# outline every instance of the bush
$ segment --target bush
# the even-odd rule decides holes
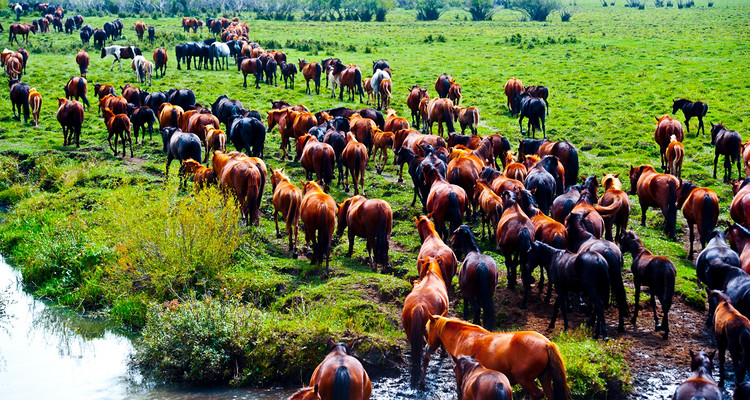
[[[467,3],[468,11],[471,15],[473,21],[486,21],[491,20],[494,13],[494,7],[493,0],[468,0]]]
[[[707,7],[713,7],[714,3],[713,1],[709,1],[707,5],[709,6]]]
[[[416,10],[417,8],[417,20],[422,21],[433,21],[439,18],[446,3],[445,0],[416,0],[415,5]]]
[[[654,3],[655,7],[664,7],[664,0],[654,0]]]
[[[571,18],[577,11],[576,9],[567,7],[565,7],[558,10],[561,17],[561,21],[564,22],[569,22]]]
[[[546,20],[549,14],[560,8],[560,4],[558,0],[515,0],[513,3],[513,8],[520,10],[531,20],[541,22]]]

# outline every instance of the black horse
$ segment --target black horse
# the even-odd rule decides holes
[[[106,44],[107,35],[106,32],[100,29],[98,29],[93,32],[93,36],[94,44],[95,49],[103,48]]]
[[[383,70],[387,68],[390,69],[389,63],[387,61],[383,60],[379,60],[377,61],[373,61],[373,74],[379,69]]]
[[[161,130],[163,145],[163,150],[168,156],[166,166],[166,177],[168,178],[170,163],[175,159],[181,162],[188,159],[201,160],[202,153],[201,146],[201,142],[197,135],[188,132],[184,132],[175,127],[166,127]]]
[[[155,113],[159,113],[159,108],[163,103],[167,103],[168,101],[167,95],[163,92],[155,92],[147,95],[144,100],[143,104],[149,107]]]
[[[601,333],[602,338],[607,340],[607,327],[604,317],[604,310],[609,298],[610,280],[607,260],[599,253],[592,251],[586,251],[579,253],[573,253],[567,250],[558,249],[536,240],[532,245],[529,255],[529,267],[540,265],[545,266],[549,271],[549,278],[554,287],[557,294],[549,329],[554,328],[558,310],[562,309],[564,328],[568,330],[568,294],[573,293],[583,293],[589,298],[594,310],[588,322],[589,326],[594,326],[594,337],[598,338]],[[524,286],[530,286],[530,272],[525,272]]]
[[[552,204],[551,212],[550,216],[558,222],[563,223],[574,207],[580,198],[582,189],[581,185],[574,185],[569,187],[565,193],[555,198]]]
[[[711,123],[711,144],[715,146],[715,151],[713,177],[716,178],[717,167],[717,163],[720,155],[724,155],[724,182],[728,182],[731,178],[732,164],[736,162],[738,170],[738,177],[742,177],[741,160],[741,150],[742,140],[741,135],[737,132],[726,129],[722,123],[716,124]]]
[[[322,141],[330,145],[333,149],[336,157],[336,161],[338,172],[338,183],[340,186],[343,175],[343,170],[342,153],[347,144],[345,132],[349,132],[349,129],[345,130],[333,127],[333,129],[329,129],[325,134]],[[348,119],[346,123],[348,128]],[[333,126],[332,122],[328,124]]]
[[[695,399],[712,400],[721,400],[723,397],[722,392],[712,376],[714,368],[713,365],[713,359],[716,354],[716,350],[708,354],[702,351],[694,354],[691,349],[689,353],[691,360],[690,366],[691,372],[690,377],[678,386],[673,396],[672,400],[691,400]],[[746,399],[750,397],[742,397],[742,399]],[[735,397],[737,400],[736,394],[735,390]]]
[[[133,111],[130,119],[136,144],[138,143],[138,139],[139,131],[142,130],[143,134],[141,140],[141,144],[145,138],[146,126],[148,126],[150,141],[153,141],[152,137],[153,133],[153,123],[157,121],[155,112],[149,106],[142,106]]]
[[[264,73],[266,77],[265,82],[269,85],[273,84],[274,86],[278,86],[277,83],[276,74],[278,65],[275,60],[269,59],[264,66]]]
[[[192,107],[196,104],[196,99],[195,95],[193,91],[188,89],[178,89],[180,90],[169,91],[170,93],[168,98],[169,102],[173,105],[177,105],[186,110],[190,109]]]
[[[293,63],[288,63],[282,62],[280,67],[283,78],[284,79],[285,89],[289,88],[294,89],[294,84],[295,76],[297,73],[297,66]]]
[[[541,161],[529,170],[524,185],[527,189],[533,193],[539,207],[544,214],[549,215],[551,206],[557,190],[556,177],[549,172],[545,166],[549,167],[552,162],[545,156],[546,163],[542,164]],[[548,156],[555,160],[555,169],[557,159],[553,156]]]
[[[480,324],[480,310],[483,317],[483,327],[489,331],[493,331],[495,326],[495,315],[493,299],[498,275],[496,262],[492,257],[482,254],[476,242],[475,237],[468,225],[461,225],[454,231],[449,243],[458,258],[464,257],[459,273],[459,284],[464,302],[463,319],[468,320],[469,301],[473,310],[473,324]]]
[[[579,177],[579,159],[577,149],[569,141],[557,141],[553,143],[552,148],[547,150],[547,154],[555,155],[563,165],[565,173],[565,184],[566,188],[576,184]],[[538,154],[542,145],[551,142],[547,139],[527,139],[519,139],[518,156],[518,161],[521,163],[526,155],[531,155]]]
[[[64,30],[66,34],[72,34],[75,29],[75,21],[72,17],[68,17],[65,21],[64,26]]]
[[[106,35],[106,39],[111,39],[116,38],[117,34],[117,30],[114,23],[112,22],[105,22],[103,25],[103,31],[104,31]]]
[[[264,144],[266,135],[266,128],[261,121],[255,118],[242,117],[238,118],[233,121],[229,130],[228,138],[234,145],[238,151],[242,151],[254,157],[263,157]]]
[[[691,102],[689,99],[682,99],[674,100],[672,114],[676,114],[677,110],[682,110],[686,118],[685,123],[688,134],[689,132],[689,120],[693,117],[697,117],[699,121],[698,130],[696,136],[702,131],[705,136],[705,130],[703,122],[703,117],[707,114],[709,107],[707,103],[699,102]]]
[[[528,119],[527,124],[527,136],[530,132],[534,138],[535,136],[535,131],[541,129],[543,132],[543,137],[546,138],[546,128],[545,123],[546,107],[544,102],[541,98],[533,97],[528,93],[524,92],[517,96],[515,100],[518,106],[519,111],[519,125],[522,136],[524,133],[522,123],[525,116]]]
[[[546,107],[546,112],[549,116],[549,105],[548,101],[549,93],[549,89],[545,86],[537,86],[531,85],[533,86],[528,86],[524,88],[524,91],[528,93],[533,97],[541,98],[544,102]]]
[[[155,29],[153,26],[149,26],[148,29],[148,39],[151,45],[153,45],[155,38]]]
[[[241,101],[228,98],[228,95],[220,95],[217,99],[211,106],[212,114],[216,116],[220,122],[224,124],[228,129],[232,124],[233,120],[242,116],[247,111],[244,107]]]

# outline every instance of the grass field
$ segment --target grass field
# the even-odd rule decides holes
[[[399,321],[401,306],[416,273],[413,262],[420,244],[411,219],[421,211],[411,206],[411,183],[397,184],[392,165],[381,177],[368,170],[365,195],[389,201],[395,213],[391,252],[394,275],[369,272],[363,243],[357,241],[353,259],[345,258],[346,240],[338,241],[333,253],[331,278],[324,277],[319,268],[289,257],[284,240],[275,237],[270,201],[263,203],[260,227],[239,227],[235,209],[223,206],[218,193],[194,196],[163,180],[164,162],[160,139],[135,147],[135,158],[114,158],[108,148],[104,123],[93,109],[86,114],[80,149],[61,146],[63,137],[55,117],[56,97],[63,95],[62,85],[79,71],[73,57],[81,44],[77,36],[51,33],[31,36],[28,74],[23,79],[42,93],[44,100],[39,128],[13,120],[7,91],[0,94],[0,163],[0,200],[10,207],[0,231],[4,252],[11,256],[36,294],[80,310],[94,311],[137,330],[146,327],[137,358],[140,365],[156,371],[157,378],[242,384],[293,383],[306,378],[321,358],[327,337],[358,339],[358,354],[375,368],[400,363],[406,345]],[[408,117],[405,98],[413,83],[433,90],[434,79],[443,72],[453,75],[463,88],[463,104],[481,109],[480,134],[500,133],[515,142],[520,137],[517,119],[509,117],[502,88],[509,77],[550,87],[549,139],[571,141],[580,151],[582,176],[619,172],[627,188],[627,166],[659,162],[658,146],[653,142],[654,118],[670,112],[673,99],[681,97],[707,102],[711,107],[706,121],[723,122],[746,137],[750,107],[742,100],[750,96],[750,82],[743,67],[750,62],[747,46],[750,2],[723,0],[710,9],[701,1],[694,9],[601,7],[600,2],[581,1],[571,22],[563,23],[555,13],[547,23],[519,22],[520,13],[503,9],[489,22],[463,22],[464,13],[450,11],[437,22],[416,23],[410,11],[393,10],[385,23],[280,22],[252,21],[248,15],[239,16],[251,25],[250,37],[267,49],[283,49],[290,59],[318,60],[332,56],[361,66],[367,77],[372,60],[388,59],[394,71],[393,109]],[[276,98],[307,105],[313,111],[336,106],[361,107],[322,95],[306,95],[301,75],[294,90],[267,86],[242,88],[242,76],[232,64],[229,71],[176,71],[174,44],[207,36],[182,34],[178,18],[145,20],[157,30],[157,46],[166,46],[170,59],[166,77],[154,79],[152,91],[186,87],[195,91],[199,103],[207,105],[223,94],[241,100],[247,108],[265,112]],[[678,267],[678,293],[686,303],[701,310],[705,301],[686,253],[685,240],[669,241],[661,233],[662,214],[650,210],[646,227],[640,227],[637,197],[633,196],[631,225],[654,253],[669,256]],[[721,199],[721,225],[729,221],[730,186],[711,176],[713,153],[709,137],[696,137],[693,129],[684,142],[686,154],[682,177],[715,190]],[[90,100],[94,99],[92,83],[136,84],[127,60],[121,73],[87,44],[92,59],[88,75]],[[281,163],[277,130],[266,141],[266,161],[272,169],[284,166],[297,183],[305,177],[297,163]],[[149,60],[154,47],[136,41],[132,19],[125,18],[124,38],[115,43],[137,44]],[[605,390],[584,374],[605,373],[582,367],[578,396]],[[167,313],[160,304],[177,298],[184,313]],[[183,360],[155,360],[158,354],[179,348]],[[331,193],[339,203],[349,196],[334,185]],[[483,241],[481,247],[501,261],[490,241]],[[98,27],[111,18],[86,18],[86,23]],[[198,316],[203,324],[185,324],[184,318]],[[570,344],[568,354],[579,357],[581,348]],[[686,237],[684,221],[680,215],[677,232]],[[194,343],[179,336],[193,328]],[[197,373],[208,365],[216,366],[208,376]],[[509,320],[502,329],[523,328]],[[218,324],[218,315],[234,315]],[[198,362],[184,364],[199,353]],[[234,373],[237,359],[244,367]]]

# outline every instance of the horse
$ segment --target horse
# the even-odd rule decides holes
[[[58,110],[56,116],[58,121],[62,127],[64,138],[63,146],[73,145],[72,144],[75,137],[76,147],[79,147],[80,143],[80,139],[81,129],[84,118],[84,106],[79,102],[74,100],[72,101],[62,98],[58,98]]]
[[[153,123],[157,121],[156,116],[152,109],[146,106],[142,106],[134,110],[130,116],[130,120],[133,130],[133,134],[136,140],[136,144],[138,144],[138,139],[139,133],[142,129],[143,133],[141,143],[142,144],[145,137],[146,129],[146,125],[148,125],[150,139],[152,142],[153,128]]]
[[[95,95],[96,95],[101,99],[110,94],[114,96],[115,96],[115,90],[113,86],[108,84],[95,84],[94,89]]]
[[[520,80],[512,77],[508,81],[504,86],[504,92],[507,98],[506,106],[507,106],[511,114],[512,115],[516,115],[519,113],[518,104],[516,103],[516,99],[524,90],[524,86]]]
[[[419,107],[421,99],[429,99],[428,89],[423,89],[418,85],[413,85],[410,91],[406,101],[407,105],[411,112],[412,119],[412,123],[418,130],[420,123],[421,115],[419,111]]]
[[[602,239],[598,239],[585,229],[583,222],[587,216],[582,214],[575,214],[571,213],[566,219],[565,224],[568,230],[568,247],[571,252],[578,252],[593,251],[602,255],[607,262],[611,291],[614,295],[614,299],[617,305],[619,317],[618,332],[624,332],[624,323],[629,311],[622,277],[623,261],[622,251],[613,243]]]
[[[746,273],[750,273],[750,230],[744,226],[736,223],[735,223],[727,228],[726,233],[730,246],[739,256],[742,270]]]
[[[744,180],[740,180],[733,182],[733,188],[734,196],[730,206],[730,217],[736,222],[745,225],[746,227],[750,225],[750,184],[750,178],[745,178]]]
[[[372,155],[377,173],[381,174],[387,165],[388,159],[388,149],[392,147],[395,135],[391,132],[387,132],[381,131],[378,127],[372,132],[373,150],[374,148]],[[378,154],[380,154],[380,162],[378,162]]]
[[[534,400],[545,398],[559,400],[570,399],[564,362],[557,346],[541,334],[531,331],[522,331],[503,333],[491,333],[476,325],[451,318],[431,315],[428,324],[428,346],[433,351],[442,345],[452,356],[471,355],[486,368],[506,374],[511,385],[519,384]],[[535,383],[538,378],[543,390]]]
[[[359,114],[355,114],[350,119],[350,128],[355,138],[367,148],[368,155],[371,154],[373,145],[372,134],[373,130],[378,129],[374,121],[368,118],[362,118]]]
[[[602,237],[605,228],[605,224],[602,216],[596,210],[598,185],[595,176],[589,176],[580,187],[582,188],[580,197],[570,212],[572,214],[580,214],[585,216],[583,221],[585,229],[598,239]]]
[[[377,109],[380,110],[388,107],[383,105],[384,102],[381,98],[381,84],[384,80],[388,80],[390,85],[391,76],[388,71],[381,69],[377,69],[373,74],[370,80],[370,85],[372,90],[374,101],[377,106]],[[390,96],[390,87],[388,91],[388,96]]]
[[[703,122],[703,117],[705,117],[708,111],[709,107],[707,103],[699,102],[691,102],[690,100],[682,98],[683,99],[674,100],[672,114],[676,114],[677,110],[682,110],[685,117],[685,125],[689,134],[689,120],[693,117],[697,117],[699,121],[698,132],[697,130],[696,137],[702,131],[705,136],[705,128]]]
[[[229,64],[230,50],[229,46],[225,43],[219,42],[215,42],[210,44],[209,48],[209,52],[211,63],[211,67],[214,68],[214,59],[217,64],[216,69],[229,69],[228,64]]]
[[[447,237],[448,232],[445,228],[445,223],[448,222],[450,231],[454,231],[462,222],[462,217],[465,212],[470,201],[465,190],[460,186],[450,183],[439,173],[438,169],[431,165],[423,166],[423,172],[426,184],[430,186],[430,191],[426,203],[426,210],[428,214],[435,222],[442,237]]]
[[[296,154],[295,161],[299,161],[305,170],[307,179],[311,179],[311,174],[315,171],[317,181],[322,183],[327,193],[331,182],[335,177],[334,171],[335,155],[333,148],[328,144],[319,142],[316,138],[308,134],[306,134],[297,138],[296,145]]]
[[[633,259],[632,269],[635,292],[634,313],[630,323],[637,327],[637,319],[640,302],[641,285],[648,285],[651,298],[651,304],[654,314],[655,332],[663,331],[662,339],[668,339],[669,331],[668,314],[672,304],[675,287],[676,270],[674,264],[666,257],[653,255],[643,244],[640,237],[631,230],[627,230],[620,239],[620,246],[623,252],[630,252]],[[655,298],[658,298],[661,305],[663,317],[660,325],[656,305]]]
[[[635,168],[631,165],[629,171],[631,186],[630,194],[638,194],[639,203],[641,208],[641,225],[645,227],[646,213],[649,207],[659,207],[665,217],[664,230],[666,235],[671,238],[675,238],[675,231],[677,207],[676,205],[679,180],[675,177],[671,175],[657,173],[653,166],[649,165],[642,165]]]
[[[676,140],[675,135],[672,135],[668,146],[666,151],[667,167],[667,173],[671,174],[675,176],[679,179],[681,178],[681,172],[684,155],[684,149],[681,142]]]
[[[483,179],[478,179],[474,188],[474,197],[473,201],[477,205],[477,209],[482,211],[481,223],[484,239],[494,234],[494,230],[498,223],[503,213],[503,201]]]
[[[140,74],[140,83],[145,83],[146,80],[148,80],[148,85],[151,86],[152,84],[152,76],[154,69],[154,65],[150,61],[144,60],[141,65]]]
[[[459,394],[458,398],[461,400],[474,400],[482,399],[505,400],[512,399],[512,388],[508,379],[503,373],[485,368],[480,363],[475,361],[473,357],[463,355],[458,357],[453,357],[454,367],[454,371],[456,378],[456,386]]]
[[[240,57],[237,64],[238,70],[242,71],[243,75],[243,87],[246,88],[247,86],[247,75],[251,74],[255,76],[255,85],[256,89],[260,89],[259,83],[262,77],[263,72],[262,63],[260,59],[256,58],[252,58]]]
[[[449,243],[459,257],[463,257],[464,259],[459,270],[459,285],[464,303],[463,318],[468,320],[469,301],[474,314],[473,323],[479,325],[481,315],[483,319],[483,327],[490,331],[494,330],[495,324],[495,312],[493,300],[498,278],[497,264],[492,257],[482,254],[470,229],[467,225],[461,225],[453,233]]]
[[[730,283],[739,288],[746,286],[742,281],[746,281],[750,284],[748,277],[741,269],[741,262],[736,252],[729,247],[725,232],[719,229],[715,229],[710,235],[708,243],[699,254],[695,264],[697,278],[710,290],[725,290]],[[744,309],[741,304],[735,303],[736,305]],[[738,281],[741,284],[733,283],[734,280]],[[746,310],[750,313],[750,307]],[[733,290],[731,294],[736,293]]]
[[[201,160],[201,142],[197,135],[189,132],[184,132],[175,127],[167,127],[161,129],[161,133],[163,146],[163,150],[167,155],[167,159],[165,176],[168,180],[169,172],[169,167],[173,159],[177,159],[181,163],[188,159]],[[213,167],[219,177],[221,170]]]
[[[332,240],[335,229],[337,205],[334,199],[326,193],[321,188],[316,182],[308,181],[303,185],[303,198],[300,208],[300,215],[304,228],[306,245],[309,249],[312,242],[312,252],[308,251],[307,255],[312,264],[321,264],[325,258],[326,268],[326,275],[329,275],[329,264]]]
[[[454,117],[454,107],[453,103],[450,99],[442,98],[438,98],[430,102],[428,107],[427,114],[426,123],[429,133],[432,134],[432,127],[433,123],[438,123],[438,134],[441,138],[444,132],[443,127],[444,123],[449,133],[454,131],[454,127],[453,123]]]
[[[191,176],[196,188],[196,192],[211,185],[216,185],[218,182],[216,175],[212,168],[203,167],[199,162],[191,159],[189,159],[182,162],[180,168],[186,177]]]
[[[574,185],[568,187],[565,193],[556,197],[552,203],[551,211],[551,215],[553,219],[559,222],[564,222],[571,211],[580,198],[581,190],[582,190],[581,185]]]
[[[365,370],[357,359],[351,356],[350,348],[353,342],[348,344],[340,343],[335,343],[331,340],[329,344],[329,353],[323,361],[318,365],[313,373],[308,387],[302,388],[292,395],[288,400],[320,400],[337,399],[366,400],[370,398],[372,387],[371,382]]]
[[[378,70],[388,70],[389,74],[390,72],[390,67],[388,62],[382,59],[377,61],[373,61],[373,73],[374,73]]]
[[[238,151],[243,151],[254,157],[264,157],[264,144],[266,136],[266,128],[259,119],[252,117],[240,117],[233,120],[228,131],[229,133],[227,137],[234,145]]]
[[[313,80],[315,87],[316,94],[319,95],[320,93],[320,85],[321,73],[322,69],[320,64],[316,62],[307,63],[304,59],[298,59],[299,64],[299,68],[303,75],[306,81],[306,94],[311,94],[310,84],[310,80]]]
[[[360,103],[363,103],[363,99],[364,91],[362,85],[362,77],[361,70],[355,65],[350,65],[345,67],[340,63],[334,67],[336,72],[340,75],[339,80],[340,78],[339,100],[343,102],[343,92],[346,87],[349,101],[354,101],[356,95],[359,95]]]
[[[460,85],[457,84],[452,76],[442,73],[437,79],[434,86],[437,93],[440,98],[448,98],[458,106],[461,96],[460,89]]]
[[[149,26],[147,32],[148,30],[148,39],[151,45],[153,45],[155,38],[155,29],[153,26]]]
[[[87,73],[90,59],[88,54],[83,49],[79,49],[79,50],[75,58],[77,64],[78,64],[81,77],[85,77]]]
[[[536,163],[528,172],[524,185],[528,190],[532,191],[541,211],[545,214],[549,214],[551,205],[558,187],[556,177],[549,172],[552,171],[557,171],[558,160],[553,156],[545,156],[545,161]]]
[[[111,72],[113,69],[115,61],[119,63],[120,73],[122,70],[121,59],[132,59],[139,55],[142,55],[141,50],[134,46],[123,47],[125,46],[112,45],[114,46],[102,47],[101,52],[101,58],[104,58],[109,55],[113,55],[115,59],[112,63],[111,68]]]
[[[204,131],[205,144],[206,146],[203,162],[206,163],[209,157],[209,148],[212,155],[215,150],[222,152],[226,152],[226,134],[222,130],[214,128],[214,126],[209,125],[203,127]],[[238,150],[239,151],[245,150],[241,146]]]
[[[286,225],[286,230],[289,237],[289,250],[292,254],[292,257],[297,258],[297,251],[298,235],[300,212],[300,207],[303,197],[302,190],[295,186],[284,173],[282,169],[273,170],[271,179],[273,196],[272,197],[272,202],[274,209],[274,218],[276,229],[276,238],[282,238],[277,221],[280,212]],[[294,236],[294,241],[291,237]]]
[[[350,131],[348,134],[348,141],[342,153],[341,159],[345,167],[344,184],[344,190],[348,191],[349,187],[348,180],[349,175],[351,175],[354,188],[354,194],[358,195],[360,191],[359,188],[361,186],[364,192],[364,178],[369,158],[366,146],[357,140]]]
[[[21,82],[15,79],[9,81],[10,91],[9,95],[12,105],[14,116],[14,118],[20,121],[22,107],[23,109],[24,123],[28,122],[30,110],[30,92],[31,88],[28,84]],[[16,109],[17,110],[17,116],[16,117]]]
[[[412,179],[413,184],[414,196],[411,205],[413,207],[418,197],[426,213],[426,203],[430,189],[430,185],[424,180],[424,168],[429,165],[438,171],[441,176],[446,176],[446,167],[445,162],[436,155],[433,149],[429,149],[427,156],[417,156],[410,150],[406,148],[402,148],[396,155],[400,162],[407,163],[409,167],[408,171]]]
[[[546,139],[523,139],[519,141],[518,158],[519,163],[524,161],[526,155],[535,154],[541,158],[547,155],[552,155],[556,156],[562,165],[565,173],[564,180],[564,184],[566,188],[572,185],[575,185],[578,180],[579,168],[578,150],[570,143],[566,141],[550,141]]]
[[[278,86],[277,81],[276,73],[278,65],[275,60],[271,59],[266,62],[264,69],[264,73],[266,77],[266,84],[269,85],[273,84],[274,86]]]
[[[31,110],[34,122],[34,126],[38,127],[39,116],[42,104],[42,96],[35,88],[31,88],[28,93],[28,102],[31,107]]]
[[[740,383],[744,382],[746,371],[750,366],[750,320],[746,317],[737,311],[726,294],[719,291],[713,290],[709,296],[709,302],[714,308],[714,331],[719,353],[719,386],[724,387],[724,367],[726,350],[728,349],[732,358],[734,368],[736,383]]]
[[[610,294],[608,267],[606,259],[599,253],[592,251],[571,252],[565,249],[558,249],[536,240],[532,245],[529,255],[529,268],[539,265],[543,265],[548,269],[549,279],[554,286],[557,294],[550,323],[548,329],[554,329],[558,311],[562,309],[564,329],[568,330],[568,319],[567,314],[569,293],[584,293],[593,304],[594,311],[587,324],[594,326],[594,338],[601,336],[605,341],[607,337],[607,326],[604,317],[604,310]]]
[[[485,166],[484,162],[472,152],[452,159],[448,164],[447,169],[447,178],[450,183],[461,187],[465,192],[468,197],[469,201],[467,205],[469,213],[476,212],[476,205],[474,191],[474,187],[481,171]]]
[[[622,184],[618,178],[620,174],[609,174],[603,173],[602,183],[605,189],[605,193],[599,199],[598,204],[594,205],[594,209],[602,218],[604,223],[605,239],[611,241],[613,240],[612,231],[613,224],[616,227],[615,238],[619,239],[622,234],[627,228],[628,220],[630,212],[630,204],[628,194],[621,190]]]
[[[162,79],[165,75],[167,67],[168,56],[166,50],[162,47],[158,47],[160,48],[155,49],[153,54],[154,66],[156,72],[158,77],[160,71]]]
[[[96,49],[100,48],[104,48],[106,44],[107,34],[104,30],[100,29],[95,29],[92,34],[94,42],[94,48]],[[88,43],[88,40],[86,40],[86,43]],[[83,41],[83,36],[82,39]]]
[[[119,138],[122,142],[123,148],[123,158],[125,155],[125,150],[126,142],[130,144],[131,157],[133,157],[131,134],[131,125],[130,120],[126,114],[116,114],[108,107],[102,110],[108,133],[108,142],[110,147],[114,152],[115,158],[118,153],[117,147]],[[113,148],[111,140],[114,135],[115,142]]]
[[[298,72],[295,63],[281,63],[280,66],[280,70],[284,81],[285,89],[287,89],[289,84],[289,88],[294,89],[294,84],[295,76]]]
[[[532,134],[532,138],[535,138],[535,131],[541,129],[543,132],[543,137],[546,138],[545,114],[546,110],[544,101],[539,98],[533,97],[528,93],[524,92],[516,97],[516,104],[518,102],[520,134],[524,134],[522,122],[525,116],[528,119],[527,124],[527,129],[526,136],[529,132]]]
[[[363,196],[356,195],[346,200],[338,207],[337,236],[342,236],[344,229],[348,229],[349,249],[346,257],[352,257],[355,237],[365,238],[368,257],[368,262],[373,271],[377,271],[377,264],[385,268],[389,267],[389,260],[388,253],[392,227],[393,213],[390,206],[386,201],[378,199],[367,199]]]
[[[549,105],[548,101],[549,93],[549,89],[544,86],[538,86],[533,85],[525,87],[523,91],[529,93],[533,97],[541,98],[544,101],[547,114],[549,116]]]
[[[246,225],[252,224],[259,225],[259,211],[265,178],[265,164],[261,164],[256,159],[248,157],[241,153],[234,153],[224,154],[216,150],[211,163],[219,179],[220,186],[223,191],[233,193],[239,206],[242,217]]]
[[[477,135],[477,126],[479,122],[479,110],[475,107],[465,107],[456,105],[454,108],[454,121],[458,121],[461,127],[461,133],[464,134],[466,127],[469,127],[472,135]]]
[[[713,359],[717,352],[706,353],[702,351],[695,353],[690,349],[689,353],[691,361],[690,363],[691,375],[677,387],[672,398],[674,400],[691,400],[695,399],[712,400],[722,400],[723,396],[722,391],[716,383],[712,376],[714,368],[713,365]]]
[[[380,82],[379,92],[378,92],[380,96],[380,100],[379,109],[387,109],[390,105],[392,95],[391,90],[391,79],[385,79]]]
[[[694,253],[693,246],[695,238],[695,230],[694,226],[696,226],[701,246],[705,248],[709,235],[713,231],[717,224],[720,210],[718,196],[713,190],[706,188],[699,188],[693,183],[686,180],[680,184],[677,202],[677,207],[681,209],[689,227],[690,250],[687,258],[691,261]]]
[[[145,23],[141,21],[137,21],[134,26],[139,42],[140,41],[144,40],[143,39],[144,34],[146,30],[146,25]]]
[[[726,129],[722,123],[716,124],[711,123],[711,144],[715,146],[715,151],[713,177],[716,178],[717,163],[720,155],[724,155],[724,182],[731,180],[732,168],[732,164],[736,162],[738,171],[738,178],[740,178],[742,173],[741,166],[741,159],[740,155],[742,142],[741,136],[738,132]]]
[[[527,270],[528,260],[528,255],[535,236],[534,226],[529,218],[523,211],[520,205],[516,201],[513,192],[505,191],[502,196],[504,201],[509,200],[504,205],[504,211],[496,228],[495,236],[497,245],[496,249],[504,256],[507,270],[508,288],[514,290],[516,283],[516,278],[517,268],[520,263],[522,269],[522,273]]]
[[[184,111],[181,107],[167,102],[160,105],[159,108],[159,118],[160,130],[166,127],[173,127],[177,128],[179,119],[183,115]]]
[[[86,95],[87,93],[87,82],[85,78],[81,77],[72,77],[66,84],[63,88],[64,89],[66,98],[69,99],[75,98],[77,100],[81,99],[86,109],[90,106],[90,105]]]
[[[435,224],[426,216],[422,215],[414,220],[420,238],[421,244],[417,259],[422,260],[428,258],[434,258],[440,266],[441,276],[444,281],[448,291],[452,293],[452,280],[456,273],[458,266],[458,262],[454,252],[441,238],[435,229]],[[424,278],[427,271],[423,263],[418,262],[418,271],[420,278]]]
[[[35,25],[23,23],[12,23],[9,28],[9,41],[12,46],[14,40],[15,38],[16,43],[20,45],[20,41],[18,39],[18,35],[20,35],[25,43],[28,43],[29,32],[36,34],[37,28]]]
[[[684,139],[684,135],[682,127],[679,121],[666,114],[660,118],[656,118],[657,124],[654,135],[654,140],[659,146],[660,150],[661,168],[665,170],[667,169],[666,151],[668,146],[672,141],[671,139],[673,135],[677,141],[682,142]]]

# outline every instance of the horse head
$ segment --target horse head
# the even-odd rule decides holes
[[[691,371],[696,371],[699,369],[703,369],[707,374],[711,375],[713,372],[713,359],[716,353],[716,350],[710,353],[706,353],[702,351],[695,353],[690,349],[689,353],[691,360]]]

